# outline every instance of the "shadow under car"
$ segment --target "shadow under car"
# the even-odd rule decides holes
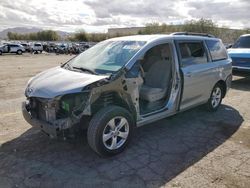
[[[118,186],[123,187],[143,187],[150,185],[153,187],[158,187],[165,184],[189,167],[193,165],[209,153],[222,144],[234,134],[242,124],[243,119],[237,110],[229,106],[223,105],[214,113],[209,113],[204,110],[202,106],[156,122],[140,128],[138,128],[135,138],[124,152],[112,158],[102,158],[98,156],[92,151],[88,145],[85,133],[81,133],[76,139],[67,141],[51,140],[45,135],[33,128],[20,136],[4,144],[0,148],[0,175],[7,174],[13,184],[19,186],[23,186],[60,187],[76,187],[80,186],[85,187],[91,186],[114,187]]]

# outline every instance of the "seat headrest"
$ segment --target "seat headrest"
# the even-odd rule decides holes
[[[169,46],[165,46],[161,48],[161,55],[162,59],[169,60],[171,57],[171,52]]]

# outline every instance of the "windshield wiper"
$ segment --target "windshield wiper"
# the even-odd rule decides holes
[[[95,75],[97,74],[95,71],[81,67],[77,67],[73,66],[74,69],[76,69],[80,70],[84,72],[88,72],[92,74],[96,74]]]
[[[66,63],[68,64],[61,65],[63,66],[60,66],[66,69],[71,70],[73,68],[69,65],[71,64]]]

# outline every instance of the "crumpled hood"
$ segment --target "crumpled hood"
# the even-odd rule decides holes
[[[57,96],[71,93],[75,93],[80,92],[83,88],[84,87],[90,84],[103,79],[107,78],[110,76],[96,75],[90,74],[88,73],[71,71],[60,67],[57,67],[53,68],[38,74],[29,81],[25,93],[27,97],[53,98]]]
[[[230,57],[234,57],[245,58],[250,58],[250,49],[248,48],[230,48],[232,49],[228,49],[228,53]]]

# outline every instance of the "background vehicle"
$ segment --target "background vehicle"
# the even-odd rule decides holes
[[[250,34],[246,34],[248,35],[243,35],[239,37],[239,38],[232,47],[233,48],[228,49],[228,53],[232,60],[233,72],[234,75],[250,75]]]
[[[201,36],[188,33],[177,33],[172,35],[146,35],[122,37],[111,39],[101,42],[90,48],[61,66],[51,69],[39,74],[29,81],[25,93],[27,101],[23,103],[23,117],[32,125],[38,127],[52,137],[56,137],[63,132],[83,128],[87,129],[88,143],[95,152],[102,156],[114,155],[124,150],[133,136],[135,128],[161,119],[205,103],[209,111],[216,111],[219,107],[229,88],[232,77],[232,70],[231,61],[221,40],[208,35]]]
[[[56,44],[51,42],[47,44],[45,49],[44,50],[49,53],[55,52]]]
[[[38,52],[42,53],[43,49],[43,45],[40,43],[35,43],[31,46],[31,50],[34,52]]]
[[[30,52],[30,45],[27,43],[21,43],[21,44],[24,48],[26,52]]]
[[[61,43],[63,44],[59,44],[54,48],[56,53],[59,54],[67,54],[68,52],[68,46],[69,45],[65,44]]]
[[[15,53],[19,55],[21,55],[24,51],[25,53],[25,49],[22,45],[18,44],[6,44],[0,47],[0,55],[2,55],[4,53]]]

